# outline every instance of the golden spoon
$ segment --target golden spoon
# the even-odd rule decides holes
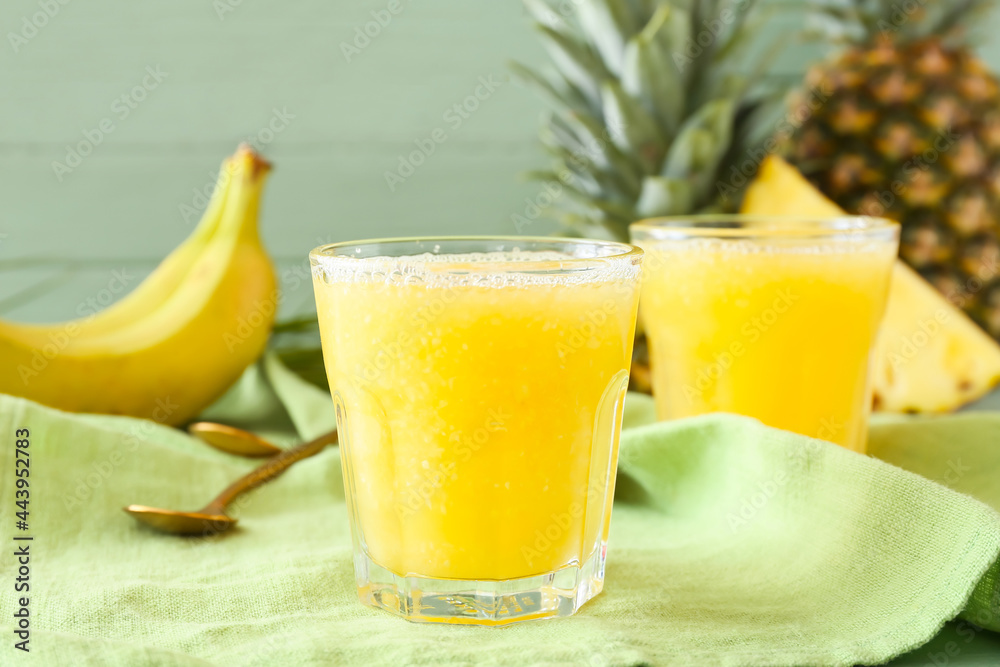
[[[273,456],[280,453],[282,449],[245,430],[222,424],[210,422],[197,422],[188,426],[188,431],[191,435],[216,448],[226,452],[247,457],[258,457]]]
[[[262,465],[231,484],[204,508],[194,512],[183,512],[140,505],[128,505],[124,510],[138,520],[160,531],[180,535],[200,535],[225,532],[234,526],[238,520],[225,514],[225,507],[238,496],[276,477],[296,462],[312,456],[323,450],[326,446],[337,442],[337,433],[333,431],[310,441],[282,451]]]

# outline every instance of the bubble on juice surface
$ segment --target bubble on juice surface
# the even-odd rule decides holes
[[[818,239],[799,237],[754,239],[691,238],[681,239],[646,239],[636,242],[648,252],[667,253],[700,253],[723,255],[834,255],[872,253],[883,253],[894,249],[894,243],[886,240],[874,240],[859,234],[846,233],[832,238],[828,236]]]
[[[333,283],[404,285],[422,285],[429,288],[466,286],[507,289],[540,285],[564,285],[605,284],[615,282],[633,282],[638,278],[640,269],[635,256],[581,257],[557,251],[524,251],[516,250],[501,252],[448,254],[427,253],[412,255],[359,258],[347,256],[313,256],[312,273],[328,284]]]

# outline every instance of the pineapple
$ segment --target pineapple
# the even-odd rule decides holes
[[[925,0],[903,3],[893,0],[815,0],[815,18],[848,45],[838,55],[809,71],[803,92],[793,98],[793,108],[810,111],[806,120],[787,139],[789,159],[827,196],[848,212],[889,217],[902,223],[901,257],[994,337],[1000,339],[1000,99],[1000,83],[970,50],[959,29],[992,4],[989,0]]]
[[[745,158],[749,146],[768,137],[762,131],[769,98],[756,83],[774,49],[749,62],[748,52],[765,14],[754,10],[755,0],[574,0],[548,4],[542,0],[524,0],[541,40],[555,67],[552,73],[539,73],[514,62],[514,73],[541,92],[553,108],[539,131],[543,146],[555,160],[552,169],[532,173],[533,178],[547,182],[547,190],[563,193],[553,205],[569,234],[628,240],[628,225],[638,219],[666,215],[681,215],[735,203],[726,201],[734,190],[726,176],[736,160]],[[631,388],[650,391],[645,341],[640,332],[635,348]]]
[[[886,316],[882,326],[873,377],[874,408],[891,412],[939,412],[952,410],[987,393],[1000,379],[1000,346],[918,275],[901,262],[896,262]],[[764,161],[754,182],[747,191],[742,208],[743,213],[758,215],[798,215],[806,217],[827,217],[843,215],[843,211],[816,190],[793,168],[779,158],[772,156]]]

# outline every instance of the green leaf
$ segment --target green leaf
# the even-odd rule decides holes
[[[573,182],[574,186],[589,197],[600,196],[605,191],[598,179],[605,177],[591,165],[589,166],[577,163],[570,165],[567,159],[568,155],[565,151],[554,149],[547,150],[557,159],[555,168],[548,170],[535,170],[522,173],[522,177],[534,181],[556,181],[560,183]]]
[[[680,7],[665,5],[659,8],[644,31],[652,29],[647,35],[659,45],[663,60],[668,62],[676,76],[682,83],[682,88],[686,88],[688,83],[692,80],[692,62],[686,54],[686,50],[693,34],[691,14]]]
[[[663,14],[659,19],[655,14],[650,22],[650,26],[661,21],[664,25],[662,29],[656,28],[655,33],[659,39],[661,46],[667,54],[671,54],[684,48],[692,36],[692,21],[690,11],[677,6],[663,5],[657,10],[656,15]]]
[[[665,5],[656,13],[642,33],[630,40],[626,48],[622,77],[622,86],[625,92],[642,102],[647,111],[651,113],[667,136],[672,136],[679,126],[685,103],[685,95],[682,76],[663,50],[660,32],[666,29],[666,15],[669,10]]]
[[[643,25],[655,11],[660,2],[659,0],[625,0],[624,3],[629,12],[630,18],[630,25],[637,26]]]
[[[709,160],[715,141],[710,132],[700,126],[690,126],[682,130],[677,139],[672,145],[661,173],[662,176],[673,179],[683,179],[690,178],[700,169],[701,165]]]
[[[602,192],[607,196],[611,194],[616,195],[624,200],[628,200],[630,196],[618,175],[609,170],[603,170],[599,167],[586,155],[571,152],[559,146],[545,145],[546,150],[559,160],[560,170],[566,170],[576,178],[581,188],[589,191],[591,196],[600,196]]]
[[[565,33],[569,28],[563,19],[552,7],[542,0],[522,0],[526,8],[534,21],[539,24]]]
[[[595,47],[608,69],[617,76],[621,74],[625,44],[628,39],[638,29],[632,24],[630,11],[624,0],[575,0],[580,25],[589,42]]]
[[[707,154],[702,156],[703,160],[698,166],[698,171],[694,177],[695,191],[696,196],[702,201],[709,197],[713,183],[715,182],[720,165],[732,143],[733,121],[736,108],[731,100],[711,102],[706,105],[708,112],[708,128],[714,142]]]
[[[685,123],[668,153],[661,176],[674,179],[689,179],[692,183],[695,199],[700,202],[710,191],[710,186],[714,182],[720,162],[730,147],[735,106],[731,100],[716,100],[707,103]]]
[[[712,99],[740,100],[745,94],[750,83],[750,81],[746,75],[740,73],[730,72],[721,77],[712,87]]]
[[[636,208],[640,217],[644,218],[661,216],[682,215],[690,212],[694,204],[693,194],[691,185],[683,179],[675,179],[656,176],[649,176],[644,179],[641,193]]]
[[[598,198],[609,204],[625,207],[631,207],[638,192],[638,188],[634,188],[623,182],[621,175],[612,170],[602,170],[586,154],[574,154],[560,147],[550,147],[545,148],[558,159],[557,180],[562,183],[571,185],[589,200]]]
[[[560,181],[557,172],[550,170],[530,170],[519,173],[519,180],[530,181],[536,181],[540,182],[549,181]]]
[[[690,9],[692,16],[692,24],[695,28],[696,32],[701,30],[711,21],[718,16],[718,0],[699,0],[696,2],[692,3]]]
[[[762,11],[753,13],[749,7],[739,11],[734,20],[734,24],[728,32],[725,38],[717,45],[712,56],[714,65],[718,67],[727,61],[736,62],[759,37],[766,25],[773,19],[775,12],[773,7],[769,7]]]
[[[574,153],[557,144],[553,144],[543,140],[543,149],[557,160],[560,169],[566,169],[575,174],[580,174],[586,176],[593,185],[593,189],[595,193],[600,191],[600,184],[597,177],[602,174],[601,170],[589,160],[584,157],[580,158]]]
[[[557,183],[563,188],[567,196],[588,206],[594,206],[611,215],[621,219],[631,221],[635,215],[631,202],[622,200],[616,201],[595,195],[581,188],[576,184],[561,177],[552,171],[551,176],[545,180]]]
[[[787,41],[783,40],[776,40],[768,46],[748,73],[742,76],[742,87],[737,94],[728,94],[724,93],[723,96],[731,96],[737,100],[741,99],[746,95],[750,88],[760,82],[776,60],[780,54],[787,46]]]
[[[619,151],[606,128],[589,115],[572,112],[562,117],[573,131],[584,148],[584,155],[591,158],[599,166],[609,172],[619,180],[624,190],[637,197],[640,187],[640,167],[629,158]]]
[[[575,89],[567,88],[561,91],[543,75],[515,61],[510,61],[508,66],[517,77],[526,84],[537,91],[556,108],[570,110],[581,110],[587,108],[587,102]]]
[[[318,323],[316,313],[282,320],[276,322],[272,330],[273,334],[293,333],[314,332],[318,332]]]
[[[581,189],[571,180],[559,176],[554,172],[533,172],[534,180],[545,181],[556,203],[555,210],[561,220],[576,230],[575,237],[581,233],[580,226],[584,226],[590,229],[585,235],[591,237],[593,231],[604,230],[603,236],[627,241],[627,226],[634,218],[634,212],[630,204],[612,202]]]
[[[617,82],[607,81],[602,88],[602,95],[605,124],[615,145],[627,153],[636,156],[645,173],[654,173],[658,170],[663,158],[666,147],[662,136],[653,117],[638,103],[624,92]]]
[[[954,31],[969,23],[969,17],[978,12],[991,9],[994,3],[987,0],[960,0],[949,7],[933,28],[932,32],[937,35],[948,36]]]
[[[563,33],[538,24],[536,28],[540,34],[543,46],[566,81],[582,92],[594,108],[600,108],[600,83],[610,76],[602,62],[590,51],[588,47]]]
[[[754,15],[759,0],[730,0],[728,9],[733,12],[733,18],[726,35],[731,38],[737,34],[747,32],[755,36],[759,36],[760,32],[748,27],[746,22],[748,18]]]
[[[590,163],[594,162],[589,156],[591,152],[578,137],[576,130],[568,124],[563,115],[549,115],[540,130],[540,137],[544,145],[564,149],[568,152],[581,158],[587,158]],[[607,162],[602,159],[600,167],[608,167]]]

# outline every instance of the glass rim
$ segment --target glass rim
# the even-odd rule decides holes
[[[547,236],[485,235],[449,236],[445,235],[377,238],[323,244],[310,251],[309,257],[312,264],[340,260],[354,262],[377,261],[390,261],[414,266],[439,268],[443,270],[460,266],[464,272],[481,270],[494,272],[505,267],[515,267],[522,270],[528,267],[533,271],[552,269],[582,269],[624,260],[633,263],[643,256],[643,250],[634,244],[608,240]],[[484,246],[511,244],[512,251],[518,243],[547,246],[542,250],[564,251],[566,247],[591,247],[599,250],[598,254],[574,255],[556,259],[550,258],[508,260],[484,258],[475,258],[452,261],[430,261],[418,258],[420,254],[431,253],[433,249],[425,249],[421,252],[393,254],[383,252],[367,256],[352,255],[338,252],[346,249],[397,245],[418,250],[421,244],[481,244],[485,247],[479,249],[455,251],[455,254],[502,252]]]
[[[898,237],[900,229],[899,223],[883,217],[845,214],[838,216],[782,215],[700,214],[681,216],[664,216],[645,219],[632,223],[629,227],[631,240],[669,240],[705,238],[746,240],[759,239],[829,239],[834,240],[863,238],[892,240]]]

